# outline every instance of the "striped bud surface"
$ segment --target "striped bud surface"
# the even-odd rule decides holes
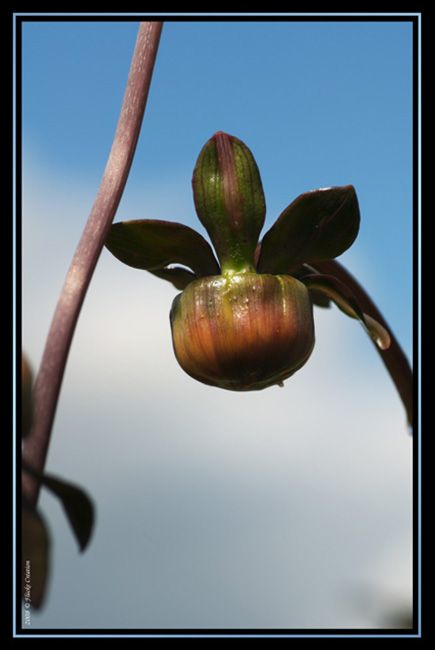
[[[235,137],[218,131],[202,148],[195,166],[192,182],[196,212],[200,220],[207,230],[217,254],[223,272],[254,271],[254,255],[260,232],[264,223],[266,208],[260,174],[254,158],[250,150],[242,141]]]
[[[192,282],[174,300],[170,314],[173,344],[176,357],[182,368],[192,377],[206,384],[239,391],[258,390],[282,382],[302,366],[308,360],[314,345],[314,331],[312,306],[307,289],[300,281],[287,275],[247,273],[204,277]]]

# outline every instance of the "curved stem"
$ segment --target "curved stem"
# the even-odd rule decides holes
[[[307,275],[303,277],[303,282],[310,290],[314,289],[333,301],[341,311],[350,317],[359,320],[369,337],[375,342],[377,346],[383,350],[389,349],[391,342],[391,338],[389,332],[374,318],[363,312],[358,302],[355,298],[349,287],[335,276],[317,273]]]
[[[362,310],[381,324],[390,334],[391,342],[389,348],[383,350],[375,346],[393,381],[405,407],[409,426],[413,425],[413,377],[410,365],[402,349],[381,313],[365,290],[353,276],[341,264],[334,260],[318,262],[311,265],[319,272],[335,276],[351,289]]]
[[[65,367],[77,320],[94,270],[121,198],[129,173],[139,135],[156,57],[163,22],[141,22],[139,29],[122,106],[110,154],[97,195],[66,277],[51,324],[34,390],[34,410],[32,430],[23,443],[23,459],[38,473],[42,473],[45,465],[53,422]],[[40,483],[27,473],[23,478],[23,493],[34,506],[38,498]]]

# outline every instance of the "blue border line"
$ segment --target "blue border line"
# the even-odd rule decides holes
[[[239,14],[217,13],[147,13],[141,12],[112,14],[114,13],[62,13],[18,12],[12,14],[13,26],[13,165],[12,177],[13,233],[12,275],[13,297],[13,453],[13,566],[16,567],[16,460],[16,312],[16,198],[15,194],[16,182],[16,17],[49,16],[69,17],[76,16],[151,16],[194,16],[215,17],[219,16],[236,17],[246,16],[309,17],[343,16],[356,17],[361,16],[386,17],[390,16],[417,17],[418,21],[419,46],[418,51],[418,157],[421,161],[421,58],[422,46],[421,13],[321,13],[311,14],[289,13],[253,13]],[[421,485],[421,391],[418,395],[418,442],[418,539],[418,576],[419,580],[418,601],[419,606],[417,627],[419,631],[415,634],[311,634],[205,634],[145,634],[55,634],[41,634],[17,633],[16,622],[17,584],[13,580],[13,619],[12,624],[13,638],[408,638],[412,639],[421,638]],[[419,165],[418,182],[418,248],[420,255],[418,270],[418,324],[419,328],[418,349],[419,387],[421,383],[421,242],[421,165]]]
[[[421,298],[422,240],[421,225],[422,221],[421,182],[421,144],[422,140],[421,135],[422,121],[421,93],[422,83],[421,74],[422,68],[421,64],[422,54],[422,31],[421,26],[422,18],[421,13],[418,18],[418,35],[419,39],[418,60],[418,157],[419,161],[418,186],[417,190],[418,196],[418,249],[419,253],[418,276],[417,287],[418,285],[418,295],[417,299],[418,305],[418,341],[417,345],[418,371],[418,386],[421,387]],[[421,560],[422,551],[421,520],[421,476],[422,464],[421,464],[422,452],[421,390],[418,393],[418,498],[417,516],[418,518],[418,559],[417,566],[419,587],[418,588],[418,620],[417,627],[420,634],[422,625],[421,616],[422,609],[421,602],[422,595],[421,578],[422,573]]]
[[[323,634],[278,634],[233,634],[229,633],[221,634],[164,634],[112,634],[97,635],[87,634],[68,635],[66,634],[27,634],[17,635],[17,638],[114,638],[411,638],[420,638],[420,634],[411,634],[407,635],[399,634],[334,634],[329,635]]]
[[[16,547],[16,501],[17,497],[16,492],[16,465],[17,461],[16,454],[16,355],[16,260],[16,195],[15,191],[16,187],[16,20],[13,16],[13,30],[12,43],[13,51],[12,55],[13,67],[13,77],[12,84],[13,88],[12,97],[12,107],[13,111],[12,120],[12,126],[13,130],[12,139],[12,215],[13,222],[12,227],[12,243],[13,247],[12,256],[12,318],[13,326],[12,339],[13,343],[12,348],[12,375],[13,379],[12,396],[12,410],[13,424],[12,437],[13,441],[12,460],[13,461],[12,472],[13,487],[12,490],[12,499],[13,510],[12,514],[13,564],[13,572],[17,566]],[[16,616],[17,590],[16,579],[13,579],[12,628],[15,632]]]
[[[258,13],[254,12],[246,13],[223,13],[185,12],[149,12],[107,13],[85,13],[81,12],[71,13],[65,13],[55,12],[51,13],[37,12],[18,12],[13,14],[14,17],[48,16],[71,17],[71,16],[90,17],[100,16],[105,17],[128,16],[155,16],[194,17],[198,16],[203,17],[226,17],[230,18],[247,17],[276,17],[309,17],[316,16],[320,17],[335,16],[343,16],[354,17],[369,16],[374,18],[381,17],[420,17],[421,13],[377,13],[373,12],[345,13],[310,13],[282,12]]]

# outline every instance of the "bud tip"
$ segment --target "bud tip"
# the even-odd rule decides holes
[[[217,140],[228,139],[233,140],[234,138],[234,136],[232,136],[222,131],[217,131],[212,137],[211,139],[213,140]]]

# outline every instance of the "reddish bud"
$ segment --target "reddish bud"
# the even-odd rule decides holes
[[[285,380],[303,365],[309,359],[314,343],[314,331],[311,302],[306,287],[296,279],[289,276],[247,273],[230,276],[214,276],[199,279],[193,282],[174,300],[171,311],[171,321],[173,344],[176,357],[182,368],[194,378],[204,383],[228,389],[243,391],[261,389]]]

